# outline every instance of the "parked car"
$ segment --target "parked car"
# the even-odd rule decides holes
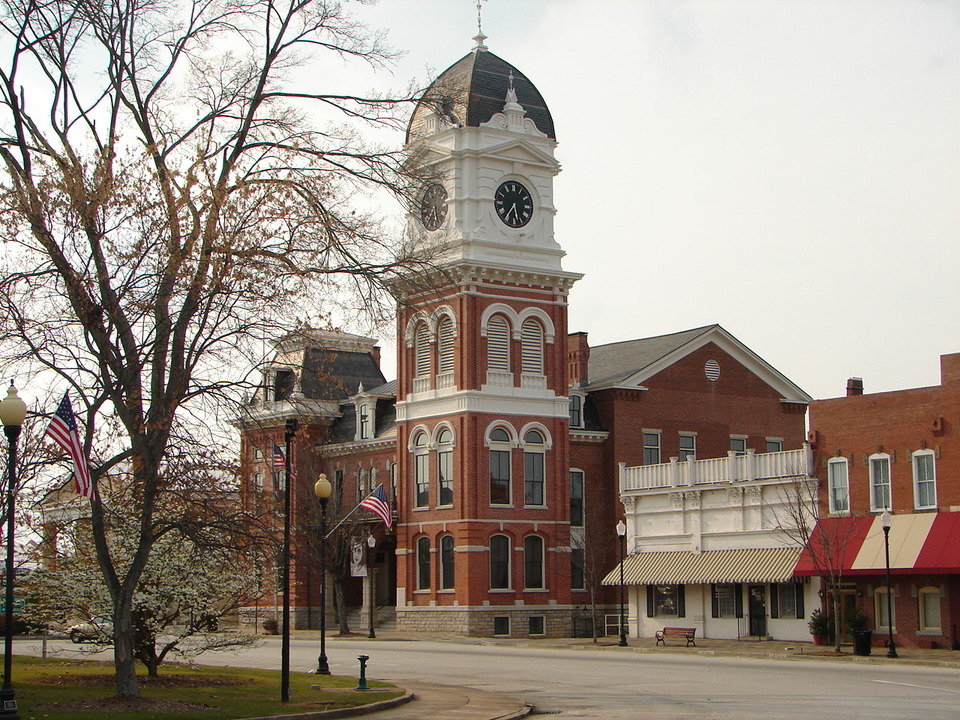
[[[111,641],[113,634],[113,622],[111,616],[97,616],[88,621],[79,623],[71,626],[68,630],[69,637],[72,642],[77,643],[97,641],[100,642]]]

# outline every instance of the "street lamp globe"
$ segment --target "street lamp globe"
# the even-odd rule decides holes
[[[626,534],[626,525],[623,520],[619,520],[616,526],[616,532],[619,537],[623,538]]]
[[[26,413],[26,403],[17,395],[17,389],[12,381],[7,390],[7,395],[0,403],[0,420],[5,428],[19,428],[23,423]]]
[[[332,486],[325,474],[321,473],[314,486],[314,492],[316,497],[322,502],[328,500],[332,493]]]

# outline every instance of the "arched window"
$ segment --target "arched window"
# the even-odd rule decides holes
[[[510,368],[510,326],[508,321],[503,315],[494,315],[488,322],[486,330],[487,342],[487,359],[488,371],[509,372]]]
[[[525,589],[544,589],[544,544],[541,536],[531,535],[524,538],[524,581]]]
[[[925,450],[914,451],[913,457],[914,498],[916,509],[928,509],[937,507],[936,489],[935,458],[933,450]]]
[[[429,329],[426,323],[422,322],[417,324],[415,331],[414,347],[415,365],[415,377],[425,377],[429,375],[431,370],[431,364],[429,334]]]
[[[828,462],[828,477],[829,511],[833,513],[844,513],[849,511],[848,465],[846,458],[831,458]]]
[[[545,462],[544,438],[537,430],[528,430],[524,436],[524,505],[541,506],[545,505],[544,488]]]
[[[440,541],[440,589],[453,589],[455,580],[454,551],[454,539],[452,535],[444,535]]]
[[[427,436],[425,432],[421,432],[414,438],[414,455],[413,459],[414,467],[414,486],[415,492],[414,507],[428,507],[429,475],[429,461]]]
[[[430,578],[430,542],[428,537],[422,536],[417,541],[416,551],[417,563],[417,589],[429,589],[431,585]]]
[[[887,508],[892,509],[891,500],[890,456],[884,453],[870,455],[869,462],[870,490],[870,503],[871,511],[880,512]]]
[[[453,373],[454,361],[454,324],[452,320],[449,316],[443,316],[438,325],[438,374]]]
[[[490,431],[489,439],[490,505],[508,505],[512,504],[511,479],[511,468],[512,448],[510,436],[505,429],[498,427]]]
[[[490,539],[490,589],[510,589],[510,541],[508,537],[503,535],[493,535]]]
[[[452,505],[454,500],[453,489],[454,474],[453,457],[453,432],[448,428],[444,427],[440,432],[437,438],[438,451],[437,456],[438,505],[443,506]]]
[[[521,329],[521,359],[522,373],[543,374],[543,357],[544,335],[543,328],[539,321],[528,317],[523,323]]]

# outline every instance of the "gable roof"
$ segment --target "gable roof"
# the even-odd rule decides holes
[[[779,392],[785,401],[805,403],[812,401],[810,396],[719,325],[710,325],[670,334],[608,344],[590,348],[588,367],[588,382],[585,388],[588,392],[608,388],[641,388],[644,381],[710,342],[714,343]]]

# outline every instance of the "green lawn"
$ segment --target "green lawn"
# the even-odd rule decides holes
[[[284,704],[279,703],[280,672],[254,669],[204,667],[172,664],[162,666],[157,682],[141,675],[141,694],[146,700],[158,704],[152,708],[116,708],[109,699],[114,695],[113,670],[111,663],[14,656],[13,679],[20,716],[26,720],[197,720],[218,720],[311,712],[355,706],[398,697],[403,693],[393,686],[369,680],[370,691],[354,691],[357,678],[294,673],[290,675],[291,702]],[[201,707],[184,711],[182,707],[165,706],[164,703],[184,703]],[[55,707],[69,702],[69,707]]]

